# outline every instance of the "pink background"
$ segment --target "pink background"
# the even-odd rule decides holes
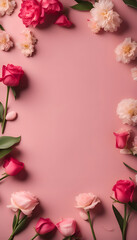
[[[69,9],[69,17],[76,27],[70,29],[66,29],[53,25],[49,27],[34,29],[34,33],[38,39],[37,52],[33,58],[25,58],[17,47],[12,50],[8,53],[1,52],[0,65],[11,63],[22,66],[27,76],[28,82],[26,89],[22,90],[18,99],[15,101],[11,93],[9,100],[9,110],[14,110],[18,112],[18,119],[14,122],[8,122],[5,133],[5,135],[17,136],[22,135],[22,140],[20,144],[17,148],[19,152],[15,155],[21,161],[25,163],[27,174],[16,177],[11,177],[0,183],[0,230],[0,239],[4,240],[8,238],[11,233],[11,224],[13,217],[13,212],[6,208],[6,205],[10,203],[10,196],[12,192],[22,190],[28,190],[38,196],[42,209],[39,215],[34,218],[24,232],[15,237],[15,239],[24,240],[30,239],[34,234],[34,227],[39,216],[48,217],[55,223],[62,217],[74,217],[77,222],[84,240],[92,239],[89,225],[80,218],[78,211],[75,207],[75,196],[82,192],[92,192],[96,194],[101,198],[103,207],[97,209],[97,214],[94,223],[95,232],[98,240],[112,240],[121,239],[120,231],[111,208],[112,202],[110,198],[112,186],[119,179],[128,179],[129,176],[134,178],[134,174],[130,172],[122,165],[122,160],[135,167],[136,165],[136,160],[128,156],[120,155],[119,151],[115,148],[115,139],[112,132],[117,130],[122,126],[121,122],[116,115],[116,109],[118,102],[124,98],[136,98],[137,94],[137,83],[132,80],[130,70],[135,63],[128,65],[117,63],[115,59],[114,49],[126,37],[132,37],[137,41],[136,32],[136,18],[137,14],[136,10],[127,7],[122,1],[115,1],[115,6],[124,21],[122,25],[121,30],[116,33],[104,33],[97,35],[92,34],[90,30],[87,26],[87,19],[90,16],[88,12],[84,13]],[[15,12],[11,17],[7,16],[3,17],[0,22],[4,27],[13,37],[15,43],[18,41],[20,32],[24,29],[22,22],[18,17],[19,5]],[[128,231],[128,239],[132,240],[136,240],[137,232],[137,216],[132,215]],[[0,89],[1,100],[4,104],[6,92],[6,87],[1,84]],[[74,1],[63,0],[64,5],[68,7],[74,3]],[[61,240],[62,236],[58,232],[52,239]],[[123,212],[122,205],[119,209]],[[2,165],[0,171],[3,172]]]

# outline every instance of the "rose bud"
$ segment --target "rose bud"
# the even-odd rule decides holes
[[[19,210],[24,214],[28,216],[31,216],[32,212],[39,203],[38,199],[31,193],[27,191],[22,191],[18,192],[12,193],[11,198],[11,205],[8,205],[7,207],[12,209],[15,212]]]
[[[18,173],[24,169],[24,163],[20,162],[16,159],[13,158],[13,157],[9,157],[5,159],[4,162],[3,166],[5,169],[6,174],[11,175],[9,176],[14,176],[18,174]]]
[[[68,20],[68,19],[64,14],[60,16],[59,17],[56,21],[55,24],[56,24],[63,27],[67,27],[68,28],[72,26],[72,22]]]
[[[8,66],[3,65],[2,72],[2,78],[0,78],[0,82],[1,81],[6,85],[12,87],[18,86],[21,78],[23,76],[24,72],[20,66],[15,66],[11,64],[6,65]]]
[[[122,203],[126,203],[134,201],[133,200],[133,193],[134,195],[135,186],[134,182],[130,180],[120,180],[118,181],[117,181],[115,185],[114,185],[112,189],[114,192],[116,200],[117,200]]]
[[[56,224],[56,226],[61,234],[65,237],[68,237],[73,236],[76,232],[76,221],[72,218],[66,218],[68,219],[64,219]]]
[[[120,132],[115,132],[117,133],[114,132],[115,137],[116,135],[116,148],[122,149],[126,147],[127,146],[127,142],[130,136],[130,132],[128,131],[122,131]]]
[[[6,120],[8,121],[12,121],[16,119],[17,117],[17,113],[14,111],[9,112],[6,116]]]
[[[51,232],[52,231],[57,227],[51,222],[52,221],[48,218],[44,219],[45,218],[40,218],[37,223],[35,227],[36,232],[40,235],[44,235]]]

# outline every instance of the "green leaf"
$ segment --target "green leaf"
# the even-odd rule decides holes
[[[112,205],[112,208],[118,223],[122,233],[123,233],[123,224],[124,220],[120,213],[119,212],[115,207],[116,206]]]
[[[4,109],[3,105],[0,101],[0,122],[2,122],[3,121]]]
[[[22,137],[13,137],[7,136],[3,136],[1,137],[0,138],[0,149],[7,149],[20,142],[21,138]]]
[[[76,10],[83,11],[89,11],[93,8],[93,4],[91,2],[85,1],[80,1],[79,3],[73,6],[70,7],[74,9]]]
[[[4,30],[4,29],[2,25],[0,23],[0,28],[3,32]]]
[[[22,231],[22,229],[23,231],[25,227],[27,222],[27,216],[23,216],[25,217],[21,220],[23,221],[20,221],[20,222],[14,231],[14,235],[15,235]]]
[[[13,220],[13,223],[12,225],[13,231],[17,223],[17,218],[15,213]]]
[[[137,9],[137,1],[135,0],[123,0],[124,3],[129,6]]]
[[[128,203],[131,208],[135,211],[137,211],[137,202],[130,202]]]
[[[137,173],[137,170],[136,170],[128,165],[124,162],[122,163],[128,168],[136,173]]]
[[[7,155],[12,151],[12,148],[7,148],[9,149],[4,149],[0,150],[0,159],[1,159]]]
[[[16,92],[14,87],[11,87],[11,89],[15,99],[16,99]]]

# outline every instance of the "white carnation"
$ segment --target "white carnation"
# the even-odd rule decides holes
[[[0,17],[4,16],[5,14],[10,15],[13,13],[16,6],[16,1],[14,0],[0,0]]]
[[[13,42],[10,38],[9,34],[7,32],[0,30],[0,50],[4,51],[8,51],[12,46],[13,48]]]
[[[137,100],[133,99],[123,99],[118,105],[117,109],[117,113],[120,119],[121,119],[124,124],[128,124],[133,126],[137,125]]]

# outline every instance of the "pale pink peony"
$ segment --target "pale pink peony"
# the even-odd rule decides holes
[[[38,199],[31,193],[26,191],[22,191],[18,192],[12,193],[11,198],[11,205],[8,205],[7,207],[12,209],[12,210],[16,212],[16,211],[21,210],[21,212],[28,216],[29,216],[33,213],[32,212],[39,203]]]
[[[76,196],[75,201],[76,199],[76,208],[83,209],[86,211],[90,211],[88,210],[95,208],[95,207],[99,202],[100,204],[100,201],[98,197],[91,193],[81,193],[83,194],[78,194],[80,195]]]
[[[13,43],[13,42],[10,37],[10,36],[7,32],[0,30],[0,50],[5,51],[9,51],[10,49],[11,48],[12,48],[14,44]]]
[[[5,14],[10,15],[13,13],[16,6],[16,1],[14,0],[0,0],[0,17],[4,16]]]
[[[135,67],[131,69],[131,72],[133,80],[137,81],[137,67]]]
[[[126,124],[134,126],[137,124],[137,100],[133,99],[123,99],[118,105],[117,110],[117,114],[124,124]]]
[[[137,56],[137,42],[131,40],[130,36],[129,38],[125,38],[125,39],[122,43],[117,46],[115,50],[116,56],[117,61],[119,62],[128,63],[132,60],[136,60],[135,59]]]
[[[111,0],[98,0],[100,1],[96,2],[95,1],[94,8],[92,8],[90,12],[92,17],[92,21],[96,23],[97,23],[98,26],[106,31],[112,32],[117,31],[117,30],[120,25],[122,21],[118,13],[113,10],[113,6],[114,6]],[[92,28],[91,29],[92,31]]]

